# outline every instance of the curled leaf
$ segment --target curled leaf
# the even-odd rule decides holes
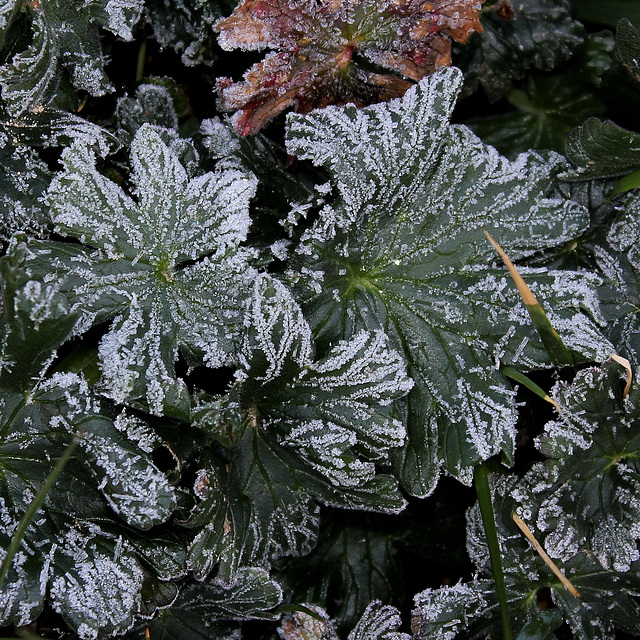
[[[255,133],[271,118],[293,104],[297,111],[305,113],[316,107],[353,102],[359,106],[402,96],[411,85],[437,69],[450,64],[451,38],[464,43],[472,32],[482,30],[478,17],[479,3],[475,0],[435,0],[431,2],[420,0],[306,0],[302,2],[287,0],[244,0],[229,17],[218,22],[219,42],[224,49],[273,50],[265,58],[247,71],[242,82],[235,83],[229,77],[218,80],[221,108],[237,112],[235,123],[242,135]]]

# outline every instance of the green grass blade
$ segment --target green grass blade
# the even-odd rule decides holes
[[[497,252],[507,267],[517,287],[524,305],[530,316],[533,324],[552,362],[557,366],[574,365],[574,359],[549,320],[544,310],[505,252],[490,234],[485,231],[485,236]]]
[[[512,640],[512,635],[503,569],[501,559],[501,555],[495,522],[487,469],[483,463],[474,468],[474,485],[476,490],[489,551],[493,575],[497,592],[502,623],[504,640]]]
[[[521,384],[544,400],[552,404],[555,408],[559,410],[558,404],[539,386],[524,374],[514,368],[509,366],[501,367],[501,372],[506,376]]]
[[[620,178],[615,184],[611,193],[611,195],[616,195],[630,190],[637,187],[640,187],[640,169]]]
[[[0,588],[1,588],[11,565],[13,559],[31,522],[42,505],[49,491],[54,484],[73,453],[78,443],[77,437],[74,437],[48,476],[26,511],[7,550],[7,552],[0,567]]]

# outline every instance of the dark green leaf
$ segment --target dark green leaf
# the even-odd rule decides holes
[[[625,402],[622,397],[621,380],[624,371],[619,364],[609,360],[601,369],[588,369],[580,372],[572,384],[555,388],[554,398],[560,407],[558,419],[547,424],[539,445],[545,454],[553,458],[547,463],[553,480],[568,487],[559,489],[543,508],[550,510],[546,521],[551,525],[558,516],[559,510],[573,511],[581,516],[567,533],[567,539],[589,539],[592,551],[603,567],[627,572],[632,563],[640,559],[637,544],[640,534],[636,524],[640,519],[640,506],[635,498],[640,490],[640,434],[638,429],[640,393],[636,384]],[[561,523],[555,526],[560,535]]]
[[[640,83],[640,34],[628,19],[621,19],[617,26],[616,37],[616,53],[618,58],[636,80]],[[640,21],[640,11],[636,18]]]
[[[502,115],[469,120],[465,123],[487,143],[496,147],[500,152],[512,157],[531,149],[548,149],[564,153],[566,136],[572,129],[580,124],[588,117],[602,112],[603,106],[585,86],[574,82],[572,77],[567,74],[557,74],[550,76],[544,76],[540,74],[528,74],[523,90],[511,89],[505,97],[520,111]]]
[[[511,2],[514,18],[501,18],[496,9],[498,2],[485,3],[481,21],[485,32],[473,34],[466,45],[460,49],[459,64],[465,72],[466,81],[470,89],[474,89],[480,84],[491,101],[495,101],[504,95],[510,87],[512,80],[521,79],[530,68],[548,71],[569,59],[584,38],[584,27],[571,16],[570,3],[566,0],[527,0],[527,2]]]
[[[66,147],[74,143],[77,139],[82,140],[85,145],[90,145],[98,154],[103,155],[110,151],[115,152],[120,146],[120,142],[112,133],[97,125],[74,114],[57,109],[46,109],[30,111],[23,114],[18,118],[7,118],[4,114],[0,124],[0,128],[15,145],[26,145],[36,147]]]
[[[140,0],[125,0],[121,2],[102,0],[88,4],[78,0],[43,0],[37,3],[26,3],[25,8],[32,20],[33,40],[29,47],[0,69],[0,84],[2,88],[2,96],[10,113],[16,115],[47,104],[54,96],[59,80],[60,71],[65,68],[71,76],[74,86],[95,96],[103,95],[112,88],[104,71],[104,60],[99,37],[99,26],[104,27],[119,37],[130,40],[132,36],[131,30],[139,18],[143,4]]]
[[[55,178],[47,196],[58,233],[76,238],[83,244],[46,243],[37,247],[30,269],[43,279],[52,269],[61,275],[58,286],[75,294],[84,329],[96,321],[112,321],[111,328],[100,343],[101,383],[107,394],[119,403],[144,398],[153,413],[187,416],[189,400],[185,383],[175,377],[174,362],[181,344],[202,354],[207,365],[215,367],[231,361],[235,349],[245,292],[254,273],[247,263],[250,252],[237,246],[244,240],[249,225],[248,202],[255,189],[255,179],[235,169],[221,170],[191,179],[178,157],[185,144],[178,139],[168,145],[150,125],[140,127],[132,144],[133,178],[137,185],[137,201],[97,171],[95,153],[80,143],[63,154],[64,171]]]
[[[145,5],[148,20],[151,24],[155,37],[162,47],[173,47],[181,56],[182,63],[187,66],[195,66],[199,64],[211,65],[217,58],[218,47],[216,35],[212,26],[223,16],[218,2],[211,2],[207,0],[149,0]]]
[[[51,224],[41,198],[50,180],[50,173],[47,167],[30,148],[23,146],[13,147],[5,134],[0,134],[0,240],[7,240],[15,231],[26,231],[33,235],[42,236],[47,232]]]
[[[553,637],[553,632],[563,623],[563,615],[557,610],[552,609],[545,611],[541,611],[527,621],[515,640],[548,640]]]
[[[432,491],[438,476],[440,460],[451,474],[470,482],[473,465],[501,451],[512,455],[515,418],[512,390],[497,369],[495,363],[529,367],[548,362],[516,290],[501,266],[494,266],[492,250],[481,229],[489,229],[515,260],[576,237],[587,224],[586,212],[576,204],[546,197],[561,160],[531,154],[511,163],[481,142],[466,127],[449,127],[448,119],[461,82],[459,71],[451,69],[432,76],[407,93],[403,100],[359,110],[352,107],[325,109],[306,116],[290,116],[289,150],[330,170],[341,197],[322,210],[317,221],[302,238],[290,277],[296,281],[305,309],[322,346],[365,329],[387,331],[392,346],[404,355],[415,383],[407,404],[408,443],[393,466],[408,490],[422,496]],[[583,305],[595,312],[592,284],[577,273],[520,270],[569,348],[591,357],[596,351],[605,358],[610,348],[578,308]]]
[[[596,262],[605,277],[604,285],[600,290],[603,312],[608,322],[607,331],[617,353],[630,359],[637,367],[640,361],[640,256],[637,249],[640,242],[640,195],[629,195],[622,204],[622,215],[609,229],[605,240],[600,241],[595,248]]]
[[[570,179],[581,179],[604,178],[622,175],[640,167],[640,134],[622,128],[610,121],[602,121],[596,118],[590,118],[581,126],[573,130],[567,138],[567,155],[572,162],[577,165],[577,169],[569,172],[562,177]]]
[[[302,559],[291,559],[277,577],[293,602],[313,602],[330,609],[339,629],[352,628],[373,600],[392,601],[398,596],[398,587],[402,584],[398,569],[392,534],[376,527],[375,520],[364,516],[360,525],[348,520],[346,525],[340,517],[334,517],[321,529],[320,542],[310,555]],[[311,574],[315,578],[310,582],[308,578]]]

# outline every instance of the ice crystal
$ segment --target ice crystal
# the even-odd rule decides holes
[[[478,17],[479,3],[474,0],[438,0],[426,3],[416,0],[359,0],[355,2],[337,1],[243,0],[230,16],[216,24],[222,49],[275,49],[246,72],[243,83],[234,83],[227,77],[218,80],[222,109],[236,110],[235,124],[243,135],[256,132],[270,119],[292,104],[302,113],[314,107],[353,102],[360,106],[401,96],[411,85],[436,69],[450,63],[450,37],[464,43],[471,32],[482,29]]]

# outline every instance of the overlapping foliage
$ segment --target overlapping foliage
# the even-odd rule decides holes
[[[518,639],[614,638],[617,630],[640,635],[640,423],[638,294],[640,216],[637,114],[640,37],[631,21],[621,20],[616,33],[576,19],[577,0],[390,2],[305,2],[244,0],[237,6],[191,0],[102,0],[91,3],[11,0],[0,5],[0,241],[0,286],[0,622],[4,635],[91,639],[119,638],[425,640],[506,635],[494,546],[498,546],[511,625]],[[493,546],[469,487],[479,466],[493,469],[490,486],[498,539]],[[188,77],[142,77],[155,58],[190,68]],[[566,354],[561,363],[539,333],[539,305],[536,296]],[[520,292],[485,234],[498,241],[529,287]],[[131,40],[140,44],[136,85],[110,59],[132,63]],[[515,524],[514,513],[550,556],[546,563]],[[264,61],[248,61],[232,48],[269,50]],[[504,95],[513,109],[505,114],[488,105]],[[291,106],[286,124],[275,116]]]

